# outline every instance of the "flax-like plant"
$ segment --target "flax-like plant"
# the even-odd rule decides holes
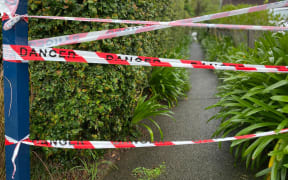
[[[169,107],[172,107],[178,103],[178,98],[181,97],[185,96],[185,92],[189,90],[189,78],[185,69],[177,68],[157,67],[158,68],[153,68],[153,70],[151,76],[149,80],[149,84],[152,90],[152,93],[157,96],[157,99],[167,102]]]
[[[274,130],[278,131],[288,127],[288,74],[264,73],[258,73],[236,72],[227,71],[219,73],[219,76],[222,80],[222,84],[218,88],[218,95],[222,99],[217,103],[209,108],[221,106],[221,110],[214,116],[210,119],[221,119],[221,124],[215,132],[213,136],[227,136],[232,133],[236,133],[236,136]],[[257,173],[257,176],[265,176],[269,179],[274,180],[285,180],[287,176],[288,160],[288,134],[282,134],[249,140],[239,140],[232,142],[231,149],[236,157],[246,161],[246,167],[256,168],[263,167],[264,163],[268,163],[267,168]],[[249,64],[284,65],[288,65],[288,35],[278,33],[276,34],[268,33],[255,43],[255,48],[245,52],[242,48],[233,47],[224,50],[225,53],[218,57],[217,60],[227,62]]]
[[[174,119],[172,115],[174,115],[172,111],[168,109],[167,105],[163,105],[159,103],[156,99],[158,98],[155,96],[147,100],[147,96],[143,96],[141,97],[140,97],[137,105],[134,111],[134,114],[131,122],[133,126],[141,126],[145,128],[149,132],[151,141],[152,143],[154,140],[154,133],[151,127],[143,122],[144,119],[149,120],[159,131],[161,138],[162,141],[163,139],[163,133],[161,128],[159,124],[154,120],[151,118],[153,117],[161,115],[170,117],[170,118]]]

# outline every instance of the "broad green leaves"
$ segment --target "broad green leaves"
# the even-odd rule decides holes
[[[233,132],[238,136],[247,134],[264,132],[274,130],[278,131],[288,127],[288,120],[287,116],[288,110],[288,78],[287,74],[267,73],[228,72],[219,72],[218,75],[223,80],[221,86],[219,84],[217,96],[221,98],[219,102],[208,108],[215,107],[220,107],[222,110],[210,119],[221,119],[221,124],[215,132],[215,136],[221,135],[226,136]],[[267,33],[255,43],[255,49],[251,49],[243,51],[241,47],[226,47],[228,44],[232,46],[230,41],[226,39],[218,42],[212,42],[209,46],[205,46],[209,48],[207,57],[211,58],[215,58],[222,62],[268,65],[288,65],[286,54],[288,54],[287,43],[288,34],[284,35],[279,33]],[[259,138],[252,140],[239,140],[232,142],[231,147],[234,151],[236,157],[240,157],[246,161],[246,167],[262,167],[270,157],[269,167],[258,173],[257,176],[261,176],[265,175],[270,176],[272,180],[284,180],[287,175],[288,154],[287,151],[287,134]],[[205,41],[204,45],[209,44]],[[212,61],[216,60],[210,59]]]

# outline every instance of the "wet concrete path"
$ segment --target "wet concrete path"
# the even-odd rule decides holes
[[[218,143],[214,144],[192,145],[173,147],[141,148],[131,150],[121,154],[121,159],[117,164],[119,170],[113,170],[104,180],[135,180],[131,173],[134,168],[141,167],[152,168],[166,161],[166,174],[162,175],[157,179],[166,180],[255,180],[253,173],[248,173],[245,169],[244,165],[235,164],[235,160],[229,152],[229,143],[224,143],[221,149],[218,148]],[[214,96],[218,82],[216,75],[211,71],[207,70],[193,69],[190,75],[191,89],[186,100],[179,101],[178,106],[173,109],[174,115],[176,122],[165,117],[156,118],[159,123],[164,133],[164,140],[188,140],[209,139],[220,122],[214,120],[208,123],[206,121],[218,111],[215,109],[205,110],[205,108],[215,103],[219,100]],[[191,59],[198,60],[203,60],[203,53],[199,44],[193,43],[191,46]]]

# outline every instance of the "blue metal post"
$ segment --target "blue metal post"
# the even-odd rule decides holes
[[[4,86],[4,99],[5,121],[5,134],[13,139],[20,140],[29,134],[29,81],[28,64],[24,63],[3,62],[4,78],[3,76]],[[5,31],[2,27],[3,37],[3,44],[26,45],[28,44],[28,23],[21,19],[11,30]],[[30,180],[30,154],[28,145],[21,144],[19,153],[16,159],[17,170],[14,179],[17,180]],[[10,145],[5,147],[6,169],[6,179],[8,180],[12,179],[13,167],[11,160],[15,145]],[[20,15],[27,14],[27,8],[28,0],[19,0],[19,4],[16,13]],[[6,21],[2,22],[2,26]]]

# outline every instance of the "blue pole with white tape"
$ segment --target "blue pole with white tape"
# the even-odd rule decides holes
[[[19,141],[29,134],[29,81],[28,64],[26,63],[8,62],[4,61],[3,63],[4,77],[3,75],[4,87],[4,100],[5,122],[5,135]],[[15,162],[17,169],[15,169],[11,160],[12,160],[13,153],[16,145],[10,145],[5,147],[6,175],[7,180],[13,179],[12,174],[16,170],[14,177],[15,180],[30,180],[30,155],[29,146],[21,144],[20,149]],[[2,23],[3,40],[3,44],[20,45],[28,45],[28,23],[21,19],[12,29],[5,31],[3,28],[4,23],[9,20],[4,20]],[[22,15],[27,14],[27,8],[28,0],[19,0],[19,2],[16,0],[2,0],[6,3],[18,3],[18,7],[15,14]]]

